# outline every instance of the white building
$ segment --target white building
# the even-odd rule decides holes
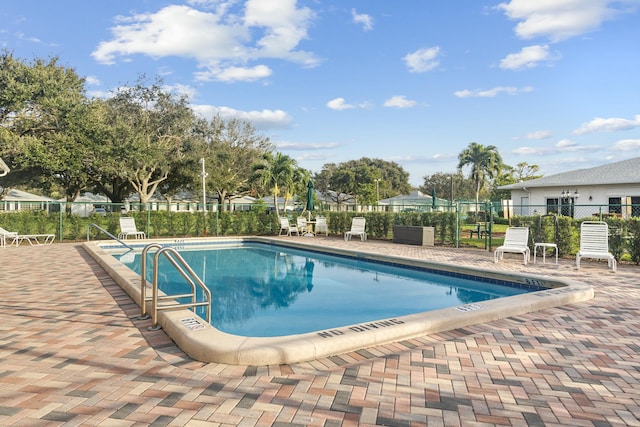
[[[0,202],[0,211],[34,210],[50,210],[51,205],[58,205],[56,200],[48,197],[33,194],[17,189],[10,189]]]
[[[377,205],[386,207],[386,210],[390,212],[415,211],[429,211],[441,209],[449,204],[449,201],[442,199],[436,198],[436,209],[433,208],[433,197],[425,194],[417,190],[413,190],[409,195],[400,195],[378,201]]]
[[[580,217],[590,216],[602,212],[621,217],[640,216],[640,157],[630,159],[596,167],[571,171],[499,187],[499,189],[511,190],[511,199],[513,203],[513,214],[518,215],[528,215],[550,213],[560,213],[567,216]]]

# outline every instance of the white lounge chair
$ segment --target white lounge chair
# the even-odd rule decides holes
[[[280,230],[279,235],[283,235],[291,236],[293,232],[294,233],[299,236],[299,231],[296,225],[291,225],[287,217],[280,217]]]
[[[362,241],[365,241],[367,237],[365,229],[366,222],[366,218],[362,217],[353,217],[350,231],[345,232],[344,237],[345,241],[350,240],[353,235],[359,235]]]
[[[134,238],[138,239],[146,239],[146,234],[142,231],[138,231],[136,225],[134,217],[120,217],[120,228],[121,230],[117,237],[120,239],[126,239],[130,236],[136,237]]]
[[[322,216],[317,216],[315,219],[315,230],[316,236],[323,232],[327,237],[328,235],[328,225],[326,219],[326,217]]]
[[[608,225],[606,222],[594,221],[585,221],[581,224],[580,237],[580,249],[576,255],[576,265],[579,270],[581,258],[602,259],[606,259],[610,268],[615,272],[617,269],[617,263],[614,256],[609,252],[608,239],[609,235],[608,230]]]
[[[306,233],[308,228],[307,224],[307,220],[306,218],[302,216],[298,216],[296,220],[296,225],[299,233]]]
[[[496,263],[503,258],[504,253],[521,253],[524,257],[524,264],[527,265],[530,257],[530,249],[528,245],[529,229],[528,227],[507,227],[503,244],[503,245],[495,249],[494,256],[494,262]]]
[[[10,240],[10,245],[14,245],[19,246],[22,242],[27,241],[31,245],[48,245],[52,244],[55,239],[55,234],[20,234],[17,232],[11,232],[4,229],[0,227],[0,246],[5,248],[7,244],[7,240]]]

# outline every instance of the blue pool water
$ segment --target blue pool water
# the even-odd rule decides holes
[[[374,321],[530,292],[537,289],[524,289],[513,286],[504,286],[484,281],[450,276],[415,268],[406,268],[401,266],[258,243],[245,243],[241,245],[227,245],[199,250],[181,250],[180,254],[208,286],[212,294],[211,324],[221,331],[242,336],[267,337],[304,333]],[[159,262],[159,288],[167,293],[176,294],[185,292],[186,282],[162,256]],[[140,274],[140,253],[131,261],[121,261]],[[153,254],[148,254],[148,266],[152,265]]]

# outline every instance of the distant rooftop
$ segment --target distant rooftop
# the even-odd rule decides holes
[[[640,157],[629,159],[596,167],[576,170],[543,177],[535,179],[502,186],[498,187],[499,189],[512,190],[527,188],[567,186],[601,185],[620,184],[636,184],[640,183]]]

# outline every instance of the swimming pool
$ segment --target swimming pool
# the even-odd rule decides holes
[[[322,239],[278,239],[253,237],[228,239],[222,238],[205,239],[163,240],[158,243],[189,248],[252,242],[294,249],[309,249],[316,252],[324,252],[349,258],[356,262],[373,261],[387,265],[402,265],[414,270],[432,270],[454,277],[477,277],[489,282],[506,282],[525,287],[538,287],[545,290],[476,302],[461,301],[460,305],[437,309],[433,311],[388,317],[310,332],[270,337],[244,336],[225,332],[207,324],[190,310],[164,311],[159,313],[158,322],[179,347],[197,361],[245,365],[266,365],[301,362],[449,330],[593,298],[593,289],[588,284],[564,279],[489,270],[419,259],[412,259],[328,246],[318,246]],[[136,302],[140,301],[140,276],[114,257],[123,250],[112,242],[86,242],[84,248]],[[140,250],[151,241],[130,244]],[[304,267],[300,259],[300,268]]]
[[[241,244],[231,243],[202,249],[186,248],[180,250],[181,255],[208,287],[212,296],[211,325],[224,332],[243,336],[266,337],[281,336],[305,333],[369,322],[466,304],[480,303],[487,300],[541,290],[541,286],[515,283],[500,284],[480,278],[455,277],[440,272],[354,258],[257,242],[248,242]],[[184,293],[187,285],[183,277],[165,258],[159,260],[159,289],[170,295]],[[137,273],[141,273],[141,253],[120,260]],[[153,264],[153,253],[147,253],[148,264]],[[195,311],[204,319],[205,311],[201,308]],[[147,279],[150,283],[153,275],[148,269]]]

